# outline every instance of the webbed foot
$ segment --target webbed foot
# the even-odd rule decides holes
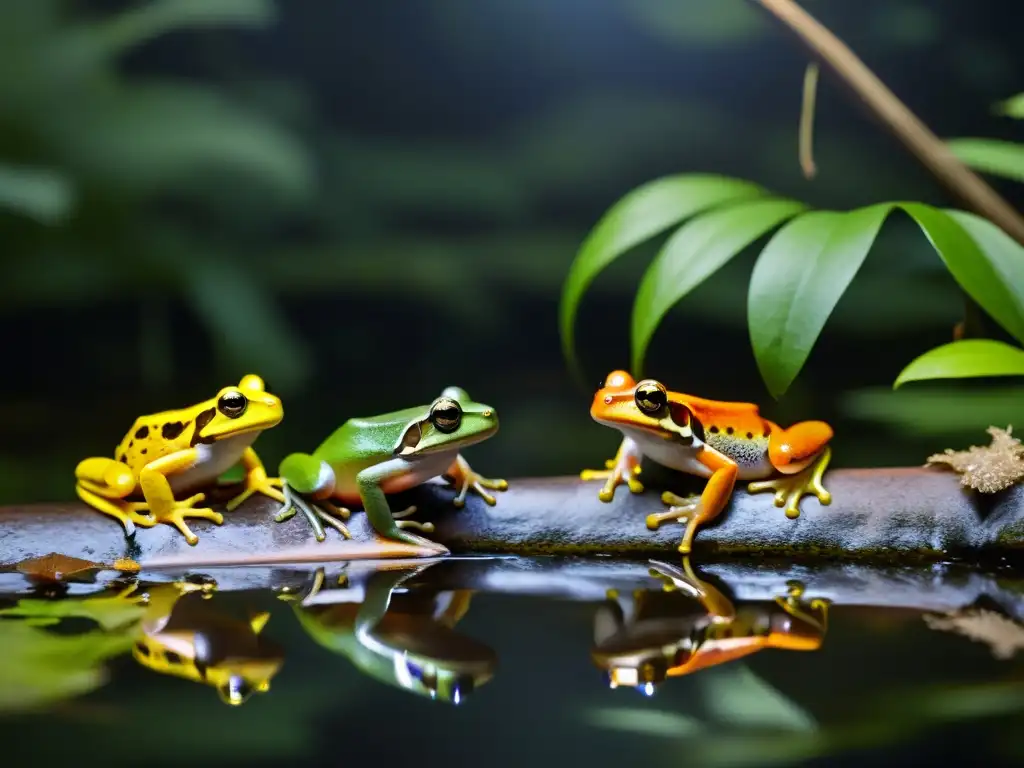
[[[458,488],[458,494],[452,503],[457,508],[463,508],[468,493],[471,489],[477,494],[490,506],[495,506],[497,502],[495,497],[487,492],[487,489],[501,491],[507,490],[509,484],[503,479],[492,479],[486,478],[473,470],[468,463],[459,455],[443,477],[451,485]]]
[[[774,502],[775,507],[784,507],[787,518],[794,519],[800,516],[799,503],[804,494],[812,493],[823,506],[831,503],[831,494],[823,487],[822,478],[831,457],[831,448],[826,446],[819,458],[811,465],[797,473],[767,480],[748,483],[747,490],[752,494],[770,490],[775,491]]]
[[[283,488],[283,480],[279,478],[268,478],[264,469],[258,468],[248,473],[245,479],[245,490],[226,503],[225,507],[226,511],[233,511],[256,492],[283,503],[287,501],[281,489]]]
[[[616,459],[610,459],[605,462],[606,469],[600,470],[587,469],[580,472],[580,479],[585,481],[600,480],[607,481],[597,495],[602,502],[612,502],[616,488],[625,483],[633,494],[643,493],[644,487],[637,477],[640,473],[641,469],[640,465]]]
[[[173,525],[185,536],[187,542],[194,546],[198,541],[198,536],[194,534],[185,522],[185,518],[194,518],[208,520],[218,525],[223,524],[223,515],[210,508],[195,507],[194,505],[205,499],[205,493],[198,493],[188,498],[180,501],[175,501],[168,510],[154,510],[153,514],[157,522]]]
[[[297,511],[301,511],[313,529],[316,540],[320,542],[325,540],[326,534],[321,521],[336,529],[347,539],[352,539],[349,529],[335,515],[344,519],[348,519],[351,513],[347,508],[337,507],[325,501],[314,503],[306,500],[299,494],[288,487],[287,483],[282,482],[284,504],[275,517],[275,522],[283,522],[294,516]]]

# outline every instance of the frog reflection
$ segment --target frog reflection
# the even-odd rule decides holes
[[[269,689],[271,680],[283,663],[282,651],[260,635],[271,615],[266,612],[254,614],[245,622],[211,606],[206,601],[216,587],[213,583],[176,582],[146,586],[146,611],[140,623],[140,632],[132,648],[132,655],[139,664],[156,672],[206,684],[215,688],[224,703],[235,706],[245,703],[254,693],[266,693]]]
[[[773,601],[744,602],[736,605],[718,589],[696,576],[687,558],[683,558],[683,569],[658,561],[651,561],[650,574],[664,583],[663,590],[636,590],[630,597],[609,593],[610,603],[600,608],[595,620],[595,643],[591,652],[593,662],[606,671],[609,687],[630,686],[650,695],[668,677],[687,675],[698,670],[735,660],[766,648],[794,650],[817,650],[823,642],[827,627],[827,601],[820,599],[804,600],[802,584],[790,581],[788,594]]]
[[[420,566],[376,570],[353,584],[344,574],[340,580],[341,588],[322,590],[323,571],[318,571],[313,592],[300,602],[292,602],[299,623],[320,646],[348,658],[358,670],[381,682],[421,696],[458,705],[469,695],[492,678],[497,664],[496,654],[487,646],[453,629],[469,609],[471,594],[469,590],[440,591],[427,588],[400,589],[401,585],[433,563]]]

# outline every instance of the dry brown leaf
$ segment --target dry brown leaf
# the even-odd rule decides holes
[[[925,466],[946,465],[961,474],[961,484],[984,493],[994,493],[1008,488],[1024,479],[1024,447],[1019,440],[1011,435],[1012,425],[1005,430],[992,426],[986,431],[993,437],[989,446],[973,446],[964,451],[955,451],[947,448],[944,453],[930,456]]]
[[[18,563],[16,567],[18,571],[32,579],[41,581],[58,582],[92,571],[103,568],[102,564],[74,557],[67,556],[57,553],[51,553],[40,557],[27,559]]]
[[[940,616],[934,615],[924,615],[924,621],[930,628],[959,634],[975,641],[987,644],[997,659],[1008,659],[1024,648],[1024,628],[1012,620],[996,612],[983,609],[970,609]]]

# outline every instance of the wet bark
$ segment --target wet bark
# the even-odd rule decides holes
[[[890,468],[882,469],[837,469],[826,474],[825,484],[832,494],[832,504],[823,507],[813,496],[802,499],[800,517],[792,521],[774,504],[770,493],[752,495],[738,487],[728,508],[717,520],[701,529],[694,542],[694,557],[728,555],[893,560],[933,560],[1011,555],[1024,549],[1024,490],[1017,486],[999,494],[983,495],[960,486],[957,474],[939,469]],[[142,528],[129,540],[116,521],[78,502],[0,507],[0,562],[9,563],[54,552],[104,563],[128,557],[144,568],[298,562],[426,556],[431,552],[379,540],[372,532],[363,513],[355,511],[348,523],[353,539],[346,540],[329,527],[325,541],[318,542],[302,513],[283,523],[273,522],[279,503],[257,496],[226,516],[222,526],[198,520],[188,521],[201,540],[193,547],[170,525]],[[655,488],[666,488],[645,469],[646,493],[635,495],[621,486],[610,504],[597,500],[600,484],[569,477],[512,480],[493,508],[472,494],[463,510],[452,507],[453,490],[436,482],[392,498],[393,510],[414,502],[420,509],[413,519],[433,522],[437,529],[429,537],[454,553],[477,553],[643,556],[676,556],[684,527],[670,522],[653,532],[644,525],[647,514],[665,509]]]

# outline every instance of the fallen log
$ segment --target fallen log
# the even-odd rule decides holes
[[[723,515],[697,533],[693,554],[699,558],[727,555],[838,559],[924,561],[1010,556],[1024,549],[1024,489],[1017,485],[999,493],[984,494],[962,487],[956,473],[936,468],[833,469],[824,479],[833,501],[826,507],[811,495],[801,500],[801,516],[791,521],[773,503],[771,493],[753,495],[738,487]],[[434,556],[435,552],[376,538],[361,511],[355,511],[347,523],[353,537],[348,540],[328,527],[326,540],[319,542],[301,513],[280,524],[273,520],[281,505],[265,497],[253,497],[234,512],[225,512],[225,522],[218,526],[203,520],[189,521],[200,541],[193,547],[170,525],[140,528],[131,540],[116,521],[78,502],[22,504],[0,508],[0,562],[9,564],[54,553],[105,563],[128,558],[144,569]],[[417,504],[416,520],[436,526],[429,537],[456,553],[646,556],[676,556],[684,526],[668,522],[653,532],[644,525],[647,514],[665,509],[655,488],[686,492],[677,480],[661,482],[644,468],[648,491],[634,495],[621,486],[610,504],[598,500],[599,484],[568,477],[512,480],[493,508],[471,495],[462,510],[452,506],[453,490],[437,481],[392,498],[392,509]]]

